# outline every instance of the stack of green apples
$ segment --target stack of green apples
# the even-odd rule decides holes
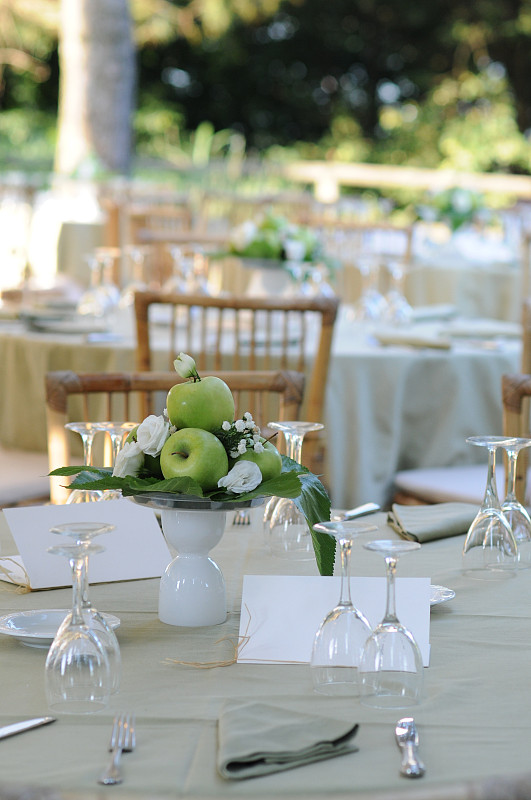
[[[215,376],[199,377],[193,359],[185,354],[181,354],[174,364],[180,375],[191,380],[174,385],[167,395],[167,415],[171,426],[176,429],[164,443],[159,458],[145,457],[144,465],[153,475],[162,474],[163,478],[188,477],[194,479],[205,492],[217,487],[220,480],[240,461],[252,461],[259,467],[263,481],[278,477],[282,469],[282,459],[274,445],[260,437],[259,453],[250,448],[232,458],[223,441],[223,425],[234,421],[235,405],[231,390],[223,380]],[[135,430],[129,438],[135,440]]]

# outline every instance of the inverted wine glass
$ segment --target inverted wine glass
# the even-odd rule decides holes
[[[352,314],[355,321],[364,322],[376,322],[381,321],[385,317],[387,310],[387,300],[378,288],[379,260],[377,256],[373,254],[366,254],[361,256],[357,260],[357,265],[360,272],[361,280],[361,295],[354,306]]]
[[[387,306],[386,311],[385,318],[389,323],[400,326],[410,324],[413,318],[413,310],[405,296],[405,264],[399,259],[392,259],[387,262],[387,267],[390,277],[391,283],[390,288],[386,295]]]
[[[341,569],[340,597],[337,604],[325,617],[316,633],[313,645],[310,665],[314,689],[318,692],[326,694],[351,695],[359,694],[357,671],[362,647],[371,633],[371,627],[365,616],[352,603],[350,587],[350,565],[353,540],[362,533],[375,529],[374,527],[360,522],[343,520],[319,523],[313,526],[315,531],[333,536],[339,544]]]
[[[109,662],[103,645],[96,631],[87,624],[82,613],[81,603],[84,562],[87,550],[93,555],[103,551],[102,547],[95,545],[84,546],[72,544],[49,547],[48,553],[65,556],[69,561],[72,572],[72,610],[65,623],[61,625],[48,652],[45,665],[45,690],[49,707],[56,712],[77,714],[82,713],[93,713],[104,709],[108,704],[112,685]]]
[[[518,437],[511,440],[511,444],[502,444],[501,447],[506,451],[508,464],[507,485],[507,494],[502,504],[501,509],[511,528],[518,547],[518,568],[531,568],[531,519],[527,510],[518,500],[516,496],[516,473],[517,461],[520,451],[530,446],[531,438]]]
[[[84,620],[90,629],[95,631],[108,659],[111,676],[111,693],[116,693],[119,689],[121,678],[121,655],[117,638],[110,624],[111,619],[108,615],[102,614],[93,606],[89,597],[89,566],[90,546],[95,537],[111,532],[116,528],[113,524],[96,522],[81,521],[56,525],[50,529],[52,533],[70,538],[75,544],[83,549],[84,560],[81,581],[81,609]],[[70,623],[69,614],[61,625],[66,626]]]
[[[516,440],[512,437],[494,436],[476,436],[465,439],[469,444],[485,447],[488,453],[487,483],[482,504],[468,531],[463,548],[462,563],[464,571],[472,577],[488,580],[492,580],[507,577],[518,566],[518,546],[509,523],[502,511],[498,496],[495,477],[496,453],[498,448],[514,444]]]
[[[387,583],[386,607],[384,617],[367,639],[362,649],[358,671],[360,702],[364,705],[380,708],[404,708],[418,704],[421,700],[423,683],[423,665],[420,650],[412,634],[398,619],[396,609],[395,583],[396,569],[399,557],[419,549],[421,545],[417,542],[401,540],[377,540],[363,544],[366,549],[379,553],[385,558]]]
[[[94,437],[101,429],[91,422],[72,422],[65,424],[65,428],[78,433],[81,437],[83,445],[83,464],[88,467],[93,465],[92,456]],[[70,492],[65,504],[101,501],[103,494],[100,490],[91,490],[75,489]]]
[[[111,463],[114,468],[117,456],[123,445],[124,437],[132,430],[136,427],[138,423],[132,422],[119,422],[103,421],[94,423],[98,430],[102,431],[108,434],[111,440]],[[112,489],[103,491],[103,500],[109,500],[118,499],[122,497],[121,491]]]
[[[313,558],[313,547],[311,535],[305,518],[293,501],[287,498],[281,498],[275,505],[271,515],[269,541],[272,554],[281,557],[299,560],[309,560]],[[302,421],[269,422],[269,427],[283,432],[287,445],[289,457],[301,464],[303,439],[307,433],[318,431],[324,428],[324,424]]]

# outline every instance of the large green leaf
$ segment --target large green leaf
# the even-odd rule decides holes
[[[102,490],[119,489],[125,497],[149,492],[163,492],[208,498],[219,502],[240,500],[245,501],[258,497],[269,496],[285,497],[293,500],[304,516],[310,529],[317,565],[321,575],[333,575],[335,542],[331,536],[314,532],[312,527],[318,522],[330,519],[330,500],[323,485],[318,478],[304,467],[286,456],[282,456],[282,471],[279,477],[263,482],[252,491],[239,495],[217,488],[205,493],[197,482],[188,477],[161,479],[151,476],[137,477],[133,476],[113,477],[111,468],[87,468],[82,466],[58,468],[49,474],[53,476],[76,476],[70,485],[72,489]]]

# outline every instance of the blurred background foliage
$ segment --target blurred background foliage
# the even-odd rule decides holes
[[[221,156],[236,164],[246,156],[278,162],[298,158],[452,168],[456,170],[531,173],[531,0],[479,0],[471,5],[461,0],[333,0],[131,0],[137,46],[137,111],[133,122],[135,138],[135,169],[192,165],[200,167]],[[60,0],[2,0],[0,7],[0,169],[52,167],[59,78],[57,33]]]

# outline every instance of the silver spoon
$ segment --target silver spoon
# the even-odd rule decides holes
[[[397,743],[402,752],[402,764],[400,770],[400,774],[406,777],[413,778],[417,778],[423,776],[426,768],[418,756],[418,747],[419,741],[418,732],[413,718],[407,717],[399,720],[396,725],[395,730],[395,735]]]
[[[353,519],[374,513],[380,510],[380,506],[373,502],[369,502],[353,508],[340,515],[332,517],[334,521]]]

